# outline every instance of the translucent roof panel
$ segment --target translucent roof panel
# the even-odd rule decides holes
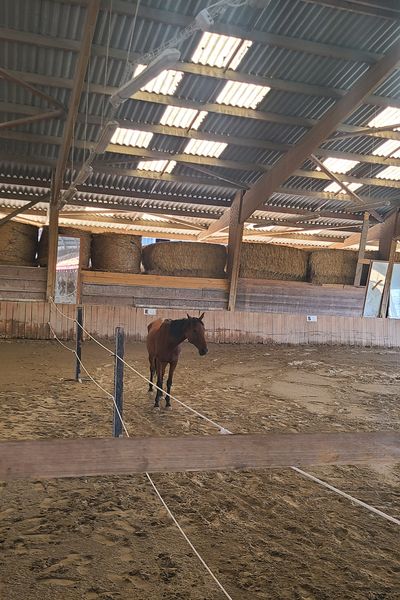
[[[270,90],[269,87],[246,83],[233,81],[228,81],[218,96],[216,100],[217,103],[246,108],[256,108]]]
[[[346,173],[356,166],[360,162],[346,159],[341,159],[330,157],[323,161],[323,163],[331,172],[336,173],[342,173],[340,174]],[[316,170],[320,170],[319,166]]]
[[[383,179],[396,180],[396,181],[400,180],[400,167],[394,166],[389,166],[381,171],[377,174],[376,175],[377,178]]]
[[[183,76],[183,72],[172,70],[164,70],[158,76],[153,79],[142,88],[141,91],[166,95],[173,95],[175,92]],[[134,72],[134,76],[139,75],[146,67],[146,65],[138,64]]]
[[[191,60],[195,63],[219,67],[227,67],[234,70],[237,68],[252,44],[250,40],[243,40],[240,38],[222,35],[208,32],[204,32],[200,41],[192,56]]]
[[[185,153],[194,155],[214,157],[219,157],[224,150],[227,146],[227,143],[209,141],[205,140],[190,139],[184,150]]]
[[[400,158],[400,142],[397,140],[387,140],[374,149],[372,153],[374,155],[387,157],[390,156],[396,158]]]
[[[378,113],[373,119],[368,122],[368,127],[382,127],[388,125],[388,126],[393,125],[400,125],[400,108],[397,108],[388,106],[388,107]]]
[[[325,192],[340,193],[344,194],[347,192],[341,188],[336,182],[332,182],[327,186],[325,187],[323,191]],[[343,182],[351,191],[355,191],[356,190],[364,184],[359,183],[355,183]]]
[[[167,106],[160,122],[161,124],[189,129],[188,128],[197,130],[200,125],[208,113],[205,111],[198,111],[194,109],[176,107],[174,106]]]
[[[146,148],[148,147],[153,136],[153,133],[136,130],[121,128],[117,128],[111,140],[111,144],[117,144],[127,146]]]
[[[137,168],[140,170],[150,171],[157,172],[162,172],[171,173],[176,165],[176,161],[160,160],[155,160],[153,161],[140,161]]]

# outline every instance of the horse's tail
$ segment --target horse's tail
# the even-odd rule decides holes
[[[152,327],[152,323],[151,323],[147,326],[147,330],[149,333]]]

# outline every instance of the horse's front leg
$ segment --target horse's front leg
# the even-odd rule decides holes
[[[155,365],[155,361],[149,357],[150,371],[150,377],[149,381],[150,381],[148,390],[150,393],[153,389],[153,378],[156,371]]]
[[[162,390],[163,386],[163,380],[166,367],[167,363],[163,362],[161,362],[157,360],[156,362],[157,378],[157,391],[155,401],[154,408],[159,408],[160,399],[161,399],[163,394]]]
[[[173,376],[175,370],[177,365],[177,360],[176,362],[172,362],[170,363],[169,372],[167,383],[166,405],[166,408],[171,408],[170,397],[170,391],[172,386]]]

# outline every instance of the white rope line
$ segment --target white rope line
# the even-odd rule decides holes
[[[153,489],[159,499],[166,510],[169,516],[183,537],[204,567],[223,593],[229,600],[233,600],[233,599],[217,578],[191,541],[177,520],[158,489],[148,472],[144,472]],[[51,331],[55,339],[66,349],[74,354],[85,372],[94,383],[108,396],[112,399],[118,415],[121,421],[124,430],[127,437],[130,438],[129,432],[124,420],[121,415],[113,395],[103,388],[90,374],[85,367],[75,351],[67,346],[58,338],[49,321],[48,323]],[[123,360],[119,357],[120,360]]]
[[[291,469],[309,479],[344,497],[354,503],[365,508],[374,513],[396,524],[396,525],[400,525],[400,520],[393,517],[358,499],[348,494],[318,478],[302,470],[297,467],[292,466]]]
[[[169,394],[171,399],[172,399],[190,411],[220,430],[220,432],[224,434],[228,432],[226,429],[211,419],[172,395]],[[70,320],[75,322],[89,338],[110,354],[115,356],[115,353],[95,338],[74,318],[70,317],[61,311],[54,302],[53,299],[50,299],[51,303],[61,315]],[[158,390],[164,393],[164,390],[152,382],[133,367],[122,358],[119,358],[121,362],[146,382],[154,386]]]
[[[86,368],[74,349],[72,349],[65,345],[57,336],[50,322],[48,322],[49,327],[54,337],[60,344],[62,346],[67,350],[73,353],[80,364],[80,365],[84,371],[93,383],[102,391],[109,397],[111,398],[116,411],[119,418],[120,419],[126,434],[130,437],[126,428],[117,404],[116,405],[115,397],[97,382],[92,376]]]
[[[227,598],[233,600],[229,594],[221,584],[203,559],[182,528],[171,512],[169,508],[160,494],[158,490],[153,481],[148,473],[145,473],[156,494],[176,526],[195,554],[213,579]]]
[[[308,473],[296,467],[292,466],[291,469],[317,483],[344,497],[374,513],[390,521],[400,525],[400,521],[368,504],[330,485]],[[233,435],[233,432],[220,425],[216,422],[174,397],[175,396],[170,395],[171,398],[198,416],[211,424],[218,429],[221,434],[228,434]],[[144,380],[151,384],[151,381],[144,376],[125,361],[121,359],[124,364]],[[81,328],[99,345],[112,354],[114,353],[99,342],[85,330]],[[65,315],[56,307],[58,311],[69,319],[77,322],[77,320]],[[152,384],[157,389],[164,391],[156,385]]]

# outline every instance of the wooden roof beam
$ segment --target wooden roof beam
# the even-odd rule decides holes
[[[69,108],[66,121],[63,132],[61,148],[58,156],[52,191],[52,201],[58,204],[60,200],[59,195],[62,187],[63,179],[72,142],[74,127],[78,112],[81,95],[85,80],[85,76],[90,54],[90,49],[94,33],[95,26],[100,6],[100,0],[90,0],[87,6],[84,27],[76,69],[71,95],[69,102]]]
[[[392,45],[391,51],[368,70],[357,82],[350,91],[331,108],[325,114],[319,122],[301,138],[300,142],[290,150],[266,173],[244,194],[241,218],[245,221],[255,210],[264,204],[274,191],[286,181],[295,170],[299,168],[302,164],[335,129],[337,125],[356,109],[367,95],[388,76],[398,63],[400,56],[400,41]],[[206,235],[200,234],[199,239],[211,235],[217,231],[224,229],[229,225],[229,211],[226,211],[218,223],[214,223],[209,229]]]

